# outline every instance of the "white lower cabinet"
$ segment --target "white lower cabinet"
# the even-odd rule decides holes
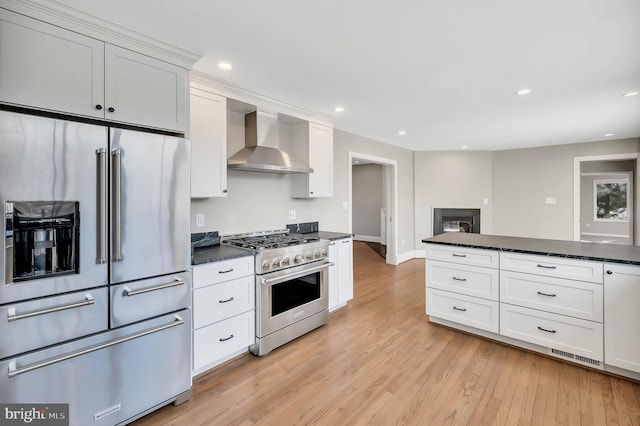
[[[496,333],[499,333],[499,306],[498,302],[440,290],[432,288],[427,288],[427,293],[426,297],[427,303],[426,310],[427,314],[472,327]]]
[[[560,351],[598,361],[603,361],[603,325],[600,323],[513,305],[500,303],[500,334],[506,336]]]
[[[640,267],[615,264],[604,264],[605,276],[604,292],[605,300],[604,312],[605,334],[605,364],[635,372],[640,374],[640,311],[639,307],[640,299]]]
[[[255,293],[254,256],[244,257],[194,266],[193,271],[193,360],[192,375],[198,374],[247,351],[249,346],[255,342]]]
[[[331,241],[329,247],[329,259],[334,265],[329,268],[329,309],[330,311],[343,306],[353,298],[353,241],[351,237],[340,239]]]

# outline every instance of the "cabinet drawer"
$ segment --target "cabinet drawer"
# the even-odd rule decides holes
[[[600,361],[603,361],[603,324],[555,314],[502,303],[500,307],[500,334],[539,345]]]
[[[591,283],[506,271],[500,271],[500,301],[515,305],[519,305],[550,312],[598,322],[603,322],[603,285]]]
[[[427,279],[426,283],[428,287],[440,289],[477,297],[498,301],[498,270],[496,269],[477,267],[438,261],[427,260],[426,269]]]
[[[194,290],[193,296],[194,316],[194,328],[197,329],[232,316],[254,309],[255,291],[255,280],[253,276],[249,276],[226,282]]]
[[[500,269],[505,270],[529,273],[540,275],[584,281],[598,283],[603,283],[603,264],[599,262],[562,258],[564,257],[543,256],[514,253],[503,253],[500,254]]]
[[[247,256],[228,260],[210,263],[193,267],[193,285],[194,289],[206,286],[236,279],[254,274],[254,256]]]
[[[250,311],[199,329],[194,331],[194,371],[213,363],[223,358],[228,355],[243,349],[247,349],[255,340],[255,324],[254,311]]]
[[[498,268],[499,254],[497,251],[480,249],[467,248],[436,244],[427,244],[426,255],[427,259],[444,261],[458,263],[475,266],[481,266],[493,268]]]
[[[498,302],[482,299],[430,288],[427,288],[426,295],[426,312],[428,315],[452,321],[480,329],[498,333],[499,329],[499,324],[498,317],[499,313]]]

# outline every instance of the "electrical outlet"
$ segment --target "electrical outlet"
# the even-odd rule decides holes
[[[296,218],[296,210],[289,210],[288,213],[288,219],[291,220],[295,220]]]
[[[343,201],[342,204],[343,211],[344,210],[348,210],[348,203],[347,201]]]
[[[196,227],[204,227],[205,225],[205,219],[204,214],[196,214]]]
[[[483,204],[486,205],[490,204],[489,203],[489,199],[488,198],[484,198],[483,200]]]

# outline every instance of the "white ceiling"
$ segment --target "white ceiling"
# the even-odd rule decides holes
[[[473,150],[492,150],[623,138],[640,137],[640,96],[622,97],[625,92],[640,91],[640,0],[319,0],[311,1],[289,0],[62,0],[61,2],[202,55],[194,68],[238,87],[335,117],[338,129],[414,150],[458,150],[464,145]],[[220,60],[232,63],[232,71],[222,71],[216,66]],[[515,91],[529,87],[531,94],[516,97]],[[346,109],[340,114],[332,110],[339,104]],[[400,129],[406,130],[406,136],[397,135]]]

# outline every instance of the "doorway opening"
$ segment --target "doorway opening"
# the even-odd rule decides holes
[[[397,226],[396,222],[397,202],[397,161],[393,160],[350,151],[348,160],[350,165],[348,176],[349,200],[349,233],[356,234],[356,238],[384,246],[384,250],[379,250],[384,254],[385,262],[389,264],[397,265]],[[367,181],[366,190],[361,186],[363,181]],[[353,230],[356,228],[362,231],[360,235]],[[358,167],[364,167],[368,170],[362,169],[354,169]],[[363,192],[369,192],[370,196],[366,196]],[[357,226],[354,229],[354,220]],[[366,177],[372,176],[373,180]],[[354,199],[357,204],[354,207]]]
[[[639,245],[638,231],[640,227],[640,218],[638,214],[638,187],[640,180],[638,173],[640,169],[640,158],[637,153],[605,155],[574,158],[574,241],[634,245]]]

